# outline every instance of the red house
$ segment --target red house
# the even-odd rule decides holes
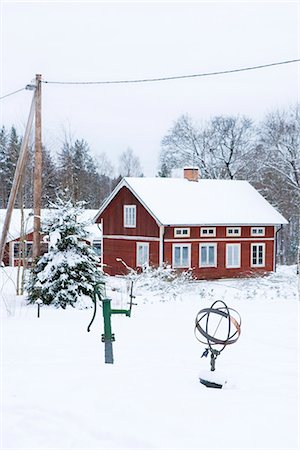
[[[112,275],[127,273],[125,265],[137,269],[149,264],[155,266],[171,265],[174,269],[183,270],[191,269],[197,279],[209,279],[239,277],[275,271],[276,234],[280,226],[288,222],[246,181],[220,180],[199,180],[197,169],[184,169],[184,178],[124,178],[103,204],[96,217],[96,221],[102,225],[102,261],[104,271]]]

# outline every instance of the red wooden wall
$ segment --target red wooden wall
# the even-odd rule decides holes
[[[253,238],[251,235],[251,227],[247,226],[241,227],[241,236],[235,237],[226,237],[226,226],[216,227],[216,237],[200,237],[200,227],[190,227],[190,237],[186,239],[182,239],[174,238],[174,227],[167,227],[165,233],[165,244],[164,261],[172,266],[172,245],[177,242],[180,243],[191,243],[191,266],[193,269],[193,275],[199,279],[209,279],[228,278],[246,276],[257,274],[261,274],[274,270],[274,226],[265,227],[265,236]],[[208,268],[199,267],[199,246],[200,242],[217,243],[217,267],[206,267]],[[226,243],[237,243],[241,244],[241,268],[226,268]],[[251,267],[251,244],[254,243],[265,243],[265,267]],[[187,269],[178,269],[182,271]]]
[[[156,222],[153,218],[130,191],[125,187],[123,187],[98,219],[97,222],[100,222],[103,217],[103,235],[117,235],[138,236],[159,237],[159,228]],[[137,228],[123,228],[123,206],[132,204],[136,205],[136,218]]]
[[[159,228],[156,222],[153,218],[131,192],[128,188],[123,187],[97,220],[99,224],[103,218],[103,255],[104,271],[111,275],[128,273],[125,266],[116,258],[121,258],[129,267],[136,268],[136,242],[149,242],[149,249],[150,265],[159,265]],[[124,228],[123,223],[123,205],[136,205],[136,228]],[[124,240],[115,238],[112,236],[122,236],[124,235],[134,238]],[[144,237],[148,237],[156,239],[156,241],[147,241]],[[133,236],[141,237],[138,241]]]

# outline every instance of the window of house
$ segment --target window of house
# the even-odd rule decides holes
[[[251,236],[265,236],[265,227],[252,227],[251,230]]]
[[[256,244],[251,244],[251,266],[254,267],[264,267],[265,265],[265,244],[263,243],[254,243]]]
[[[175,228],[174,231],[174,237],[189,237],[190,235],[190,229],[188,228]]]
[[[228,237],[231,236],[241,236],[241,228],[239,227],[227,227],[226,230],[226,234]]]
[[[26,242],[25,252],[26,258],[32,258],[33,250],[33,243],[31,242]]]
[[[173,267],[176,268],[189,268],[191,264],[191,248],[190,244],[184,244],[180,245],[178,244],[174,244],[173,247]]]
[[[226,244],[226,267],[229,268],[239,268],[240,266],[240,258],[241,248],[240,244]]]
[[[124,227],[129,228],[135,228],[136,226],[136,205],[124,205]]]
[[[98,257],[101,257],[102,248],[101,243],[101,241],[98,241],[94,240],[92,244],[92,248],[95,253]]]
[[[202,227],[200,231],[200,236],[203,237],[215,237],[216,235],[216,228],[214,227]]]
[[[28,259],[32,258],[33,243],[31,242],[14,242],[13,247],[13,258],[16,259],[20,259],[24,257],[23,250],[24,248],[25,254],[25,258]]]
[[[212,243],[210,244],[200,244],[199,247],[200,248],[199,253],[199,267],[216,267],[217,265],[217,244]]]
[[[136,265],[139,267],[141,267],[149,264],[149,243],[137,243],[136,261]]]
[[[18,259],[18,258],[22,257],[21,254],[21,243],[19,242],[14,242],[13,247],[13,257],[14,259]]]

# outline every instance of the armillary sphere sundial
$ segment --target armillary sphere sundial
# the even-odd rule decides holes
[[[199,311],[195,320],[195,336],[199,342],[207,346],[201,357],[207,357],[210,353],[210,371],[214,373],[216,364],[216,359],[227,346],[236,343],[239,337],[241,330],[241,317],[237,311],[228,307],[222,300],[217,300],[212,304],[210,308],[205,308]],[[223,384],[215,381],[215,380],[211,373],[209,376],[205,375],[205,376],[200,375],[199,381],[207,387],[218,388],[222,388]]]

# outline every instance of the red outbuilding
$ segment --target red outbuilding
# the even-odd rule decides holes
[[[184,170],[184,178],[124,178],[103,204],[96,217],[96,221],[102,225],[102,258],[103,270],[107,273],[113,275],[126,273],[126,265],[137,270],[145,265],[160,266],[168,265],[179,270],[192,270],[194,277],[198,279],[210,279],[240,277],[267,273],[275,270],[276,240],[277,230],[288,222],[247,181],[235,180],[199,180],[197,169],[189,168]]]
[[[4,253],[3,262],[5,266],[31,266],[33,259],[32,260],[33,237],[33,210],[29,209],[25,209],[22,211],[19,209],[13,209]],[[91,224],[85,227],[88,234],[87,241],[92,247],[101,260],[101,244],[102,232],[97,225],[92,222],[98,210],[91,209],[87,209],[82,212],[81,220]],[[48,247],[50,236],[41,236],[41,254],[48,252]],[[41,214],[42,222],[54,213],[54,211],[50,209],[42,209]],[[7,211],[4,209],[0,209],[0,236],[1,234]]]

